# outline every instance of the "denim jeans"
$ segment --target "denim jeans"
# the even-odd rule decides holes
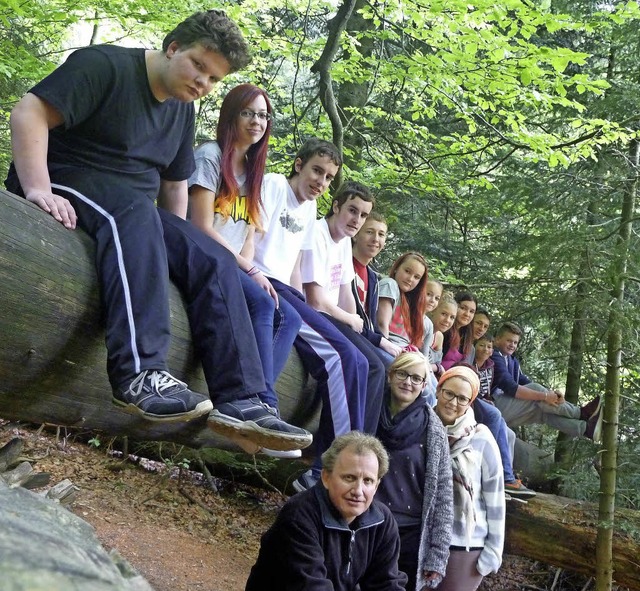
[[[499,409],[482,399],[476,398],[473,404],[474,413],[477,421],[487,426],[496,440],[501,456],[505,482],[512,482],[516,479],[513,470],[513,465],[512,446],[509,445],[508,428],[506,423]]]
[[[264,403],[274,408],[278,409],[278,399],[275,390],[275,382],[285,365],[301,325],[301,318],[297,311],[283,298],[279,298],[279,307],[276,309],[274,299],[242,270],[238,269],[240,280],[249,312],[262,365],[266,387],[266,391],[258,396]]]

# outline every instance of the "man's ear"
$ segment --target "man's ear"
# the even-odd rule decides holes
[[[322,469],[321,474],[321,479],[325,489],[328,489],[328,484],[327,479],[328,481],[329,473],[324,469]]]
[[[332,203],[332,210],[334,215],[336,215],[339,213],[340,209],[340,207],[337,200],[334,200]]]
[[[294,168],[297,173],[300,173],[303,165],[302,162],[301,158],[296,158],[295,162],[294,163]]]
[[[165,52],[166,57],[169,58],[173,56],[179,49],[180,47],[178,42],[174,40],[170,43]]]

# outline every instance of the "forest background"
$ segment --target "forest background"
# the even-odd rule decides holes
[[[249,81],[267,89],[275,111],[269,162],[270,170],[287,173],[299,144],[311,135],[332,139],[345,153],[344,177],[370,184],[389,223],[390,237],[378,264],[383,273],[395,257],[408,250],[422,251],[430,263],[429,274],[454,288],[469,288],[492,315],[494,329],[504,318],[518,321],[527,331],[519,352],[530,378],[566,391],[568,400],[583,403],[598,393],[608,393],[604,454],[587,441],[565,441],[547,429],[528,428],[520,434],[556,454],[555,491],[572,497],[599,500],[599,473],[618,477],[607,493],[621,506],[640,508],[640,475],[636,458],[640,447],[638,393],[640,350],[638,300],[638,238],[633,228],[639,163],[640,11],[636,2],[481,0],[474,1],[250,0],[201,4],[188,0],[178,6],[163,0],[46,0],[0,0],[0,175],[4,178],[10,159],[8,115],[18,98],[76,48],[96,42],[158,47],[163,36],[186,15],[205,8],[223,8],[241,27],[254,51],[253,65],[227,79],[196,106],[198,138],[214,137],[220,98],[237,83]]]

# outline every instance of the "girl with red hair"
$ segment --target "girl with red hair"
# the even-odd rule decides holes
[[[262,402],[277,415],[278,402],[274,384],[286,361],[301,324],[300,315],[286,301],[280,300],[270,282],[253,263],[255,231],[260,229],[261,190],[272,123],[272,108],[266,91],[251,84],[242,84],[229,91],[221,104],[216,140],[204,143],[195,150],[196,170],[189,179],[190,217],[193,224],[229,250],[235,256],[244,293],[250,313],[262,363],[267,392],[260,395]]]

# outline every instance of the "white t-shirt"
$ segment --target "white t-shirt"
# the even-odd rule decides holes
[[[303,284],[310,283],[316,283],[325,289],[333,304],[338,305],[340,286],[346,284],[350,284],[355,275],[353,264],[351,242],[348,236],[336,243],[331,237],[326,218],[315,221],[315,229],[312,248],[303,250],[301,264],[301,275]]]
[[[226,219],[215,203],[213,228],[222,235],[236,253],[241,251],[248,235],[250,222],[246,200],[246,174],[235,178],[239,189],[239,196],[233,203]],[[220,148],[217,142],[211,141],[203,144],[195,150],[194,155],[196,168],[188,182],[189,186],[198,185],[211,191],[217,196],[222,182],[221,169],[221,160],[222,156]]]
[[[256,232],[255,241],[254,265],[267,276],[289,285],[300,250],[311,248],[317,209],[316,201],[307,201],[299,203],[286,177],[280,174],[271,173],[264,176],[263,187],[262,232]]]

